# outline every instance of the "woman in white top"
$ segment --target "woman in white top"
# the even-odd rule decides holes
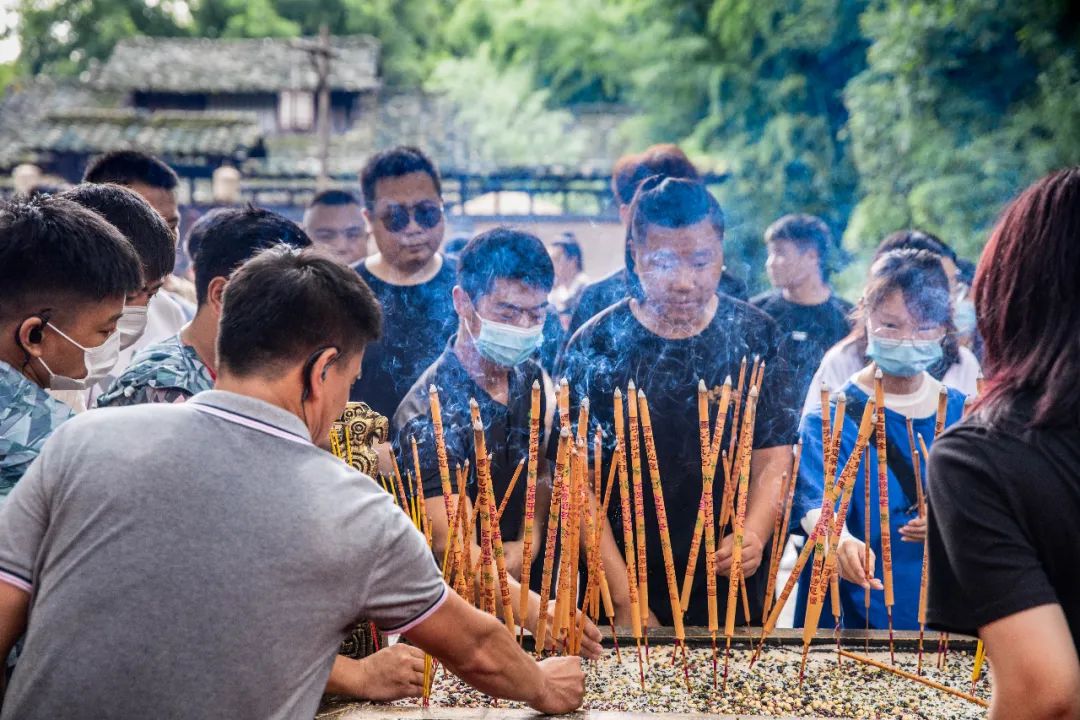
[[[867,344],[865,325],[857,324],[852,334],[832,347],[825,355],[811,382],[802,410],[802,416],[819,409],[821,402],[820,390],[823,382],[830,389],[835,390],[845,385],[854,374],[865,367],[869,361],[866,354]],[[958,390],[966,396],[973,397],[977,394],[977,380],[981,373],[980,364],[971,350],[959,344],[954,334],[949,333],[942,344],[943,358],[928,369],[930,375],[948,387]],[[963,290],[958,281],[957,255],[946,244],[933,235],[916,230],[906,230],[891,234],[880,244],[875,253],[874,262],[888,252],[903,249],[926,250],[940,257],[954,300],[958,290]]]

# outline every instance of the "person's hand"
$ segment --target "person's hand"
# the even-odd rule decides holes
[[[588,617],[577,611],[574,622],[584,621],[580,651],[582,657],[592,660],[599,658],[602,652],[602,635],[597,627]],[[552,651],[563,649],[558,645],[559,639],[555,637],[555,620],[554,616],[556,601],[550,600],[548,606],[547,631],[545,641],[545,650]],[[535,636],[538,624],[538,618],[531,606],[526,626]]]
[[[509,576],[520,581],[522,573],[523,551],[523,541],[514,541],[504,542],[505,567]]]
[[[899,529],[902,541],[909,542],[925,542],[927,531],[927,520],[923,517],[916,517],[907,523]]]
[[[373,446],[377,457],[377,475],[393,476],[393,448],[390,442],[382,442]]]
[[[764,547],[762,540],[755,531],[745,528],[744,533],[742,552],[742,573],[744,578],[752,576],[760,566]],[[730,576],[733,554],[734,534],[727,534],[721,542],[714,556],[716,565],[717,575]]]
[[[883,590],[883,586],[880,580],[873,577],[875,562],[875,555],[871,549],[869,553],[869,566],[864,566],[866,547],[864,543],[854,538],[841,539],[837,549],[839,570],[841,577],[865,589]]]
[[[387,702],[410,697],[421,697],[423,690],[424,666],[424,652],[413,646],[396,643],[362,659],[337,658],[334,663],[341,668],[342,693],[358,698],[380,702]]]
[[[544,714],[561,714],[571,712],[579,708],[582,704],[585,688],[585,678],[581,666],[580,658],[570,656],[549,658],[538,663],[542,679],[542,689],[540,695],[528,705],[534,709]]]

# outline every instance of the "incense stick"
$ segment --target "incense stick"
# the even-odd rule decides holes
[[[875,400],[879,408],[876,427],[876,441],[878,476],[879,512],[885,603],[887,612],[890,638],[890,661],[895,664],[895,652],[893,638],[892,609],[895,601],[892,570],[891,531],[888,490],[887,447],[883,374],[879,367],[875,372],[874,381]]]
[[[613,401],[618,473],[620,497],[621,524],[623,532],[625,562],[631,611],[632,630],[637,648],[637,655],[642,692],[645,691],[644,673],[641,656],[642,620],[638,591],[638,583],[635,558],[634,532],[631,523],[631,506],[628,474],[625,453],[623,417],[623,398],[620,389],[615,388]]]
[[[653,434],[648,402],[643,390],[639,390],[637,396],[641,424],[652,486],[654,503],[669,595],[677,645],[685,644],[685,632],[675,570],[666,510],[658,461]],[[690,687],[689,675],[684,655],[683,669],[688,691]]]
[[[560,433],[555,474],[549,507],[544,560],[543,567],[535,651],[538,656],[542,655],[547,635],[548,613],[556,539],[559,526],[561,497],[569,451],[570,432],[567,426],[563,425]]]
[[[649,616],[648,577],[643,487],[639,439],[639,424],[636,388],[632,379],[628,385],[628,398],[627,408],[629,427],[630,463],[634,497],[635,527],[635,546],[637,553],[637,576],[639,588],[639,599],[646,661],[649,660],[648,625],[646,620]]]
[[[540,401],[541,388],[539,381],[535,380],[532,385],[531,392],[530,419],[530,430],[526,487],[525,514],[523,534],[522,563],[519,605],[519,617],[523,620],[519,638],[519,645],[524,643],[524,620],[529,597],[531,574],[533,534],[535,511],[536,486],[538,474],[539,451]]]
[[[923,662],[925,626],[926,622],[928,595],[928,545],[924,540],[920,579],[920,588],[918,606],[919,637],[917,659],[917,674],[921,675]],[[926,510],[925,499],[922,487],[922,478],[920,458],[918,448],[915,442],[915,435],[911,418],[907,418],[906,423],[912,462],[916,484],[918,513],[920,518],[926,519]]]
[[[802,449],[801,439],[793,448],[793,466],[787,486],[780,527],[779,540],[775,543],[773,557],[771,561],[765,596],[765,603],[763,611],[763,617],[767,617],[770,613],[775,597],[776,582],[779,568],[786,547],[795,490],[797,486]]]
[[[757,387],[751,387],[748,395],[745,412],[741,426],[743,430],[741,434],[739,451],[741,458],[737,465],[739,473],[733,536],[731,571],[729,577],[725,629],[726,644],[724,670],[724,688],[726,688],[731,641],[734,631],[738,587],[744,583],[742,568],[742,553],[744,540],[746,511],[748,503],[749,485],[749,455],[752,449],[752,438],[756,415],[758,392]]]
[[[944,692],[986,708],[990,708],[990,703],[980,698],[959,691],[934,681],[872,659],[848,652],[842,650],[841,654],[845,657],[880,669]]]

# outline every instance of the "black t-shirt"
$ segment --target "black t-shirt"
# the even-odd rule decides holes
[[[1056,603],[1062,606],[1075,644],[1080,650],[1080,575],[1077,571],[1076,554],[1080,540],[1080,427],[1027,429],[1035,401],[1024,398],[992,425],[976,414],[957,424],[934,443],[929,469],[929,585],[928,624],[942,631],[975,634],[978,627],[1037,606]]]
[[[476,399],[485,427],[485,440],[491,459],[492,486],[497,503],[501,504],[519,461],[528,457],[532,383],[538,381],[544,385],[542,370],[535,361],[529,360],[508,371],[509,389],[507,406],[497,402],[472,379],[452,349],[452,337],[443,353],[419,378],[400,405],[392,420],[394,443],[405,459],[403,468],[413,468],[410,438],[414,437],[417,442],[424,493],[427,498],[443,496],[434,441],[434,431],[430,413],[429,388],[433,384],[438,388],[452,488],[457,489],[454,467],[471,463],[467,491],[474,503],[477,498],[476,465],[469,399]],[[500,522],[500,530],[505,541],[518,539],[523,529],[527,465],[514,489]],[[541,434],[546,403],[544,393],[541,393]]]
[[[797,429],[790,411],[790,379],[778,353],[779,329],[769,317],[744,302],[719,294],[719,305],[712,321],[699,335],[685,340],[667,340],[654,335],[636,320],[626,299],[594,318],[571,339],[557,374],[570,382],[574,420],[581,397],[589,397],[591,421],[601,423],[606,441],[605,473],[614,443],[613,391],[620,387],[625,398],[629,380],[646,393],[648,400],[677,575],[681,589],[702,490],[697,403],[698,381],[702,378],[710,389],[720,386],[729,375],[736,384],[742,358],[762,357],[767,364],[755,425],[754,448],[764,448],[794,443]],[[641,449],[649,574],[649,605],[662,624],[672,625],[667,583],[643,443]],[[699,556],[695,584],[685,622],[691,625],[707,625],[707,599],[703,556]],[[766,573],[759,572],[747,579],[753,617],[759,619]],[[623,549],[621,502],[617,487],[608,510],[617,543]],[[727,591],[726,579],[717,577],[722,613]],[[556,454],[557,434],[553,431],[548,450],[550,460]],[[722,479],[714,487],[718,488],[714,507],[719,517]],[[730,420],[726,427],[723,448],[728,448]]]
[[[612,305],[628,297],[629,293],[628,269],[624,268],[584,288],[572,315],[567,337],[571,336],[590,319]],[[718,291],[740,300],[746,300],[748,293],[746,283],[724,271],[718,286]]]
[[[374,276],[361,261],[353,267],[370,287],[382,306],[383,328],[381,341],[366,346],[361,377],[355,384],[350,395],[351,400],[364,402],[384,416],[391,417],[405,395],[420,375],[440,354],[457,325],[457,317],[452,300],[452,290],[456,281],[456,268],[445,258],[443,266],[431,280],[415,286],[392,285]]]
[[[772,291],[754,297],[750,303],[775,319],[786,341],[786,358],[790,366],[797,397],[805,397],[814,374],[817,370],[826,351],[849,334],[850,330],[849,316],[852,310],[852,304],[832,294],[826,302],[815,305],[802,305],[785,300],[779,291]]]

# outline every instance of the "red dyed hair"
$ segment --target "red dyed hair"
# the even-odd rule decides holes
[[[978,267],[973,288],[979,328],[985,343],[984,368],[988,376],[988,386],[979,408],[994,417],[1009,407],[1021,393],[1036,397],[1032,426],[1080,425],[1080,288],[1080,166],[1054,172],[1029,187],[1007,207],[993,231]]]

